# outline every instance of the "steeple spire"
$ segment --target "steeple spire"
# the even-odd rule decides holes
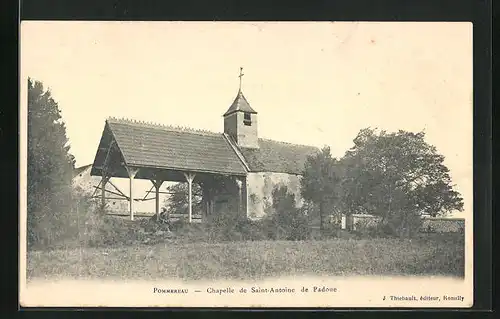
[[[243,68],[241,66],[240,68],[240,73],[238,77],[239,77],[239,92],[241,92],[242,84],[242,77],[244,76],[243,72]]]
[[[257,122],[257,113],[249,104],[242,92],[242,86],[243,68],[240,66],[239,79],[239,90],[236,97],[230,107],[223,115],[224,121],[224,133],[231,137],[239,147],[250,148],[259,148]]]
[[[246,99],[243,94],[241,89],[242,85],[243,69],[244,68],[240,67],[239,79],[240,81],[239,86],[239,90],[237,95],[233,102],[229,108],[224,114],[223,116],[225,117],[230,115],[236,112],[243,112],[253,114],[257,114],[257,112],[251,107]]]

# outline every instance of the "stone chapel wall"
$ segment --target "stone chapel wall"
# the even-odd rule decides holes
[[[266,212],[266,207],[272,205],[272,192],[276,185],[287,185],[289,192],[295,194],[296,201],[298,206],[301,206],[303,202],[300,192],[300,180],[301,176],[292,174],[282,173],[261,172],[257,173],[249,173],[247,176],[247,183],[248,195],[247,199],[248,207],[248,217],[252,219],[259,219],[265,216]]]

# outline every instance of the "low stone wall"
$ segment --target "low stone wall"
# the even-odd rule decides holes
[[[424,218],[423,224],[421,230],[423,232],[463,232],[465,229],[465,220],[462,218]]]
[[[353,229],[356,230],[356,228],[360,225],[362,225],[362,227],[375,227],[377,224],[381,219],[382,218],[370,215],[353,214]]]
[[[423,219],[421,230],[423,232],[434,232],[438,233],[453,232],[463,232],[465,228],[465,220],[462,218],[450,218],[428,217],[422,217]],[[379,221],[380,221],[380,217],[375,216],[371,215],[361,214],[353,214],[353,226],[355,231],[357,226],[362,225],[365,227],[371,227],[376,226]],[[342,229],[346,229],[346,217],[347,216],[343,215],[341,225]]]

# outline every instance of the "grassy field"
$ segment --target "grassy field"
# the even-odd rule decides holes
[[[191,243],[171,241],[154,245],[139,245],[104,248],[76,248],[29,252],[27,258],[28,265],[27,272],[28,279],[43,278],[157,279],[261,279],[267,277],[316,274],[341,276],[358,275],[438,275],[464,277],[464,242],[461,234],[440,234],[411,240],[389,239],[335,239],[323,241],[258,241],[215,243],[207,243],[199,242]]]

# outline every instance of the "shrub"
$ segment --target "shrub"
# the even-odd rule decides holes
[[[106,216],[97,219],[97,223],[93,225],[92,230],[93,236],[88,237],[84,243],[86,245],[91,247],[114,246],[127,245],[132,244],[144,238],[139,235],[139,229],[136,223],[114,216]]]
[[[266,239],[261,226],[260,222],[253,221],[245,217],[227,210],[219,212],[209,217],[202,223],[187,223],[186,219],[180,219],[175,221],[170,224],[170,228],[180,240],[191,242],[201,241],[208,242],[241,241],[250,241]]]
[[[255,241],[268,239],[267,238],[261,221],[255,221],[248,219],[240,220],[237,226],[238,231],[242,234],[242,239],[244,240]]]
[[[67,231],[71,236],[66,237],[66,240],[58,241],[55,246],[100,247],[131,244],[140,241],[144,240],[146,235],[141,230],[141,226],[144,226],[144,222],[139,222],[127,220],[120,217],[107,215],[107,206],[102,207],[100,201],[90,198],[89,194],[75,192],[73,196],[73,203],[71,211],[67,216],[67,221],[73,221],[72,223],[68,222],[66,227]]]
[[[82,241],[85,242],[85,238],[92,236],[87,228],[93,223],[93,219],[97,216],[98,212],[96,202],[92,200],[89,196],[78,192],[73,192],[71,204],[64,209],[59,209],[47,207],[43,207],[39,211],[29,213],[27,218],[32,220],[27,229],[31,240],[28,249],[50,249],[60,247],[68,247],[80,245]]]
[[[153,233],[159,231],[171,231],[183,227],[187,220],[187,215],[183,218],[178,219],[174,220],[170,217],[170,213],[166,209],[162,209],[162,212],[158,215],[154,215],[149,218],[141,220],[140,224],[144,231]]]
[[[340,237],[341,228],[339,225],[333,224],[325,223],[322,231],[319,235],[320,235],[319,238],[322,239],[329,239],[336,238]]]
[[[296,207],[295,195],[288,192],[288,188],[285,186],[276,186],[272,193],[272,212],[263,219],[264,232],[270,239],[279,240],[304,240],[308,238],[310,234],[310,230],[307,217],[305,211]]]
[[[409,212],[402,212],[398,214],[392,214],[385,220],[379,223],[377,228],[377,232],[382,235],[392,237],[408,238],[415,237],[419,232],[421,228],[422,224],[422,219],[420,214]]]
[[[85,196],[81,196],[78,200],[75,201],[79,223],[79,227],[77,232],[78,236],[77,241],[79,246],[99,247],[104,246],[115,245],[119,243],[127,242],[127,238],[130,237],[129,225],[126,220],[125,220],[115,216],[106,216],[106,207],[102,207],[101,204]]]
[[[206,227],[211,240],[220,241],[229,241],[252,240],[261,240],[266,238],[266,237],[259,222],[255,222],[239,214],[227,211],[223,211],[216,214],[207,220]]]

